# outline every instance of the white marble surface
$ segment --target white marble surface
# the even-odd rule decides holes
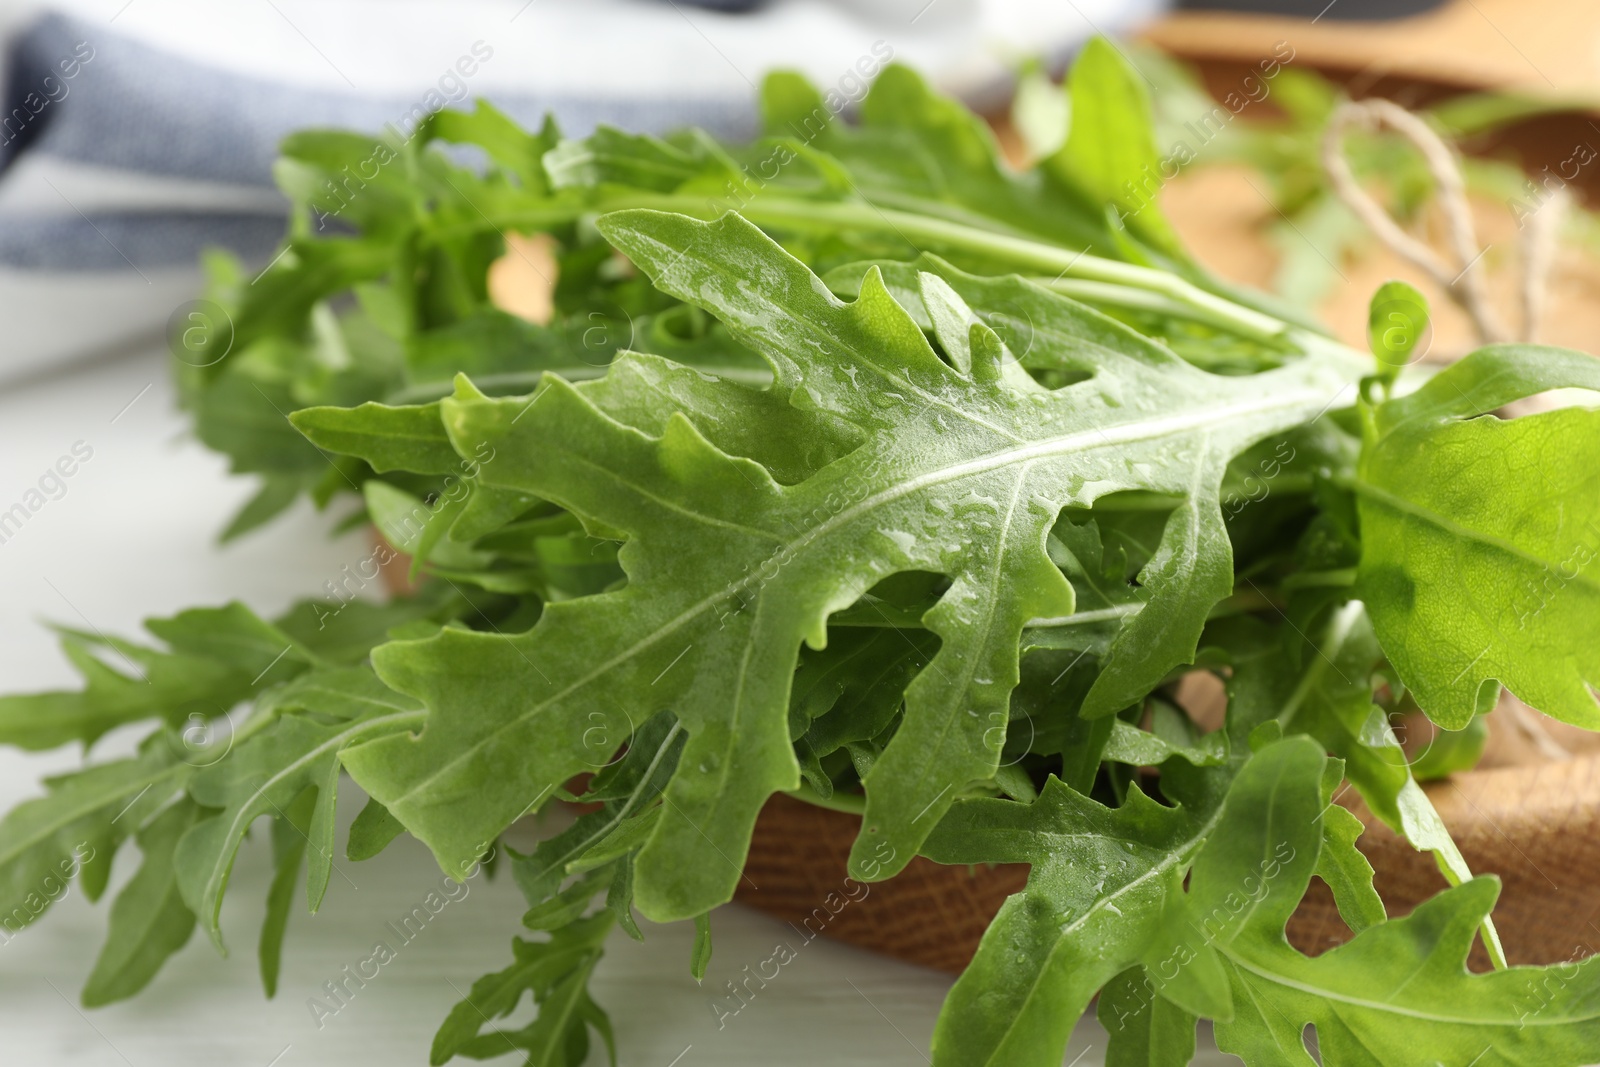
[[[243,850],[222,915],[232,957],[223,960],[197,935],[138,999],[85,1013],[75,1000],[100,944],[109,897],[90,907],[75,890],[39,923],[0,948],[0,1063],[69,1067],[422,1065],[435,1027],[475,977],[504,964],[524,906],[509,879],[476,882],[466,897],[450,905],[338,1014],[318,1025],[306,1002],[343,967],[368,955],[388,920],[409,911],[441,877],[423,849],[406,838],[366,864],[341,862],[321,913],[292,918],[279,996],[266,1002],[256,977],[255,945],[269,871],[260,834]],[[45,469],[81,439],[94,454],[68,481],[66,494],[42,507],[0,551],[0,690],[11,692],[71,684],[73,678],[41,619],[129,635],[143,616],[236,597],[269,614],[313,590],[363,550],[358,537],[328,540],[323,520],[306,509],[241,543],[219,550],[213,535],[250,490],[245,480],[227,478],[224,463],[186,438],[159,353],[146,352],[0,395],[0,511],[22,497]],[[613,1013],[623,1067],[682,1067],[921,1064],[948,978],[822,940],[808,946],[756,1000],[719,1030],[711,1007],[712,991],[744,966],[768,957],[786,927],[735,905],[714,915],[714,956],[704,988],[688,975],[689,927],[648,927],[643,946],[616,934],[594,982],[595,997]],[[0,749],[0,805],[35,794],[40,775],[77,764],[75,753],[27,755]],[[1105,1035],[1085,1020],[1066,1057],[1084,1067],[1099,1063]],[[133,870],[132,847],[118,859],[112,892]],[[352,786],[341,809],[346,822],[357,807]],[[132,741],[115,735],[102,744],[108,753]]]

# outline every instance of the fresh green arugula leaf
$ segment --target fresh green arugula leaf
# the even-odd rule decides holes
[[[384,733],[417,728],[423,719],[417,704],[385,688],[367,670],[353,669],[310,675],[283,709],[296,705],[317,712],[317,716],[284,713],[256,735],[236,744],[226,758],[196,773],[189,785],[190,795],[201,804],[221,811],[190,829],[178,846],[176,861],[184,902],[197,914],[219,951],[223,948],[217,915],[238,849],[250,825],[262,814],[282,814],[307,787],[318,789],[317,813],[311,817],[310,845],[314,854],[308,868],[307,892],[314,909],[326,885],[332,850],[331,817],[340,756],[348,746]]]
[[[626,133],[611,127],[603,126],[586,139],[562,142],[544,156],[544,168],[554,188],[581,187],[610,184],[663,192],[671,191],[700,172],[702,165],[693,155],[656,137]]]
[[[47,795],[20,803],[0,821],[0,926],[9,937],[32,923],[63,895],[72,877],[83,877],[87,896],[96,898],[108,879],[113,851],[157,811],[166,806],[185,784],[194,769],[178,759],[184,748],[169,732],[159,731],[144,743],[138,755],[47,780]]]
[[[1280,931],[1258,921],[1228,947],[1227,965],[1235,999],[1234,1021],[1216,1026],[1218,1047],[1241,1057],[1249,1064],[1310,1063],[1301,1038],[1307,1025],[1315,1027],[1323,1063],[1369,1063],[1374,1050],[1427,1049],[1426,1057],[1467,1061],[1490,1048],[1509,1064],[1584,1064],[1592,1061],[1600,1048],[1600,1022],[1593,1003],[1600,977],[1591,962],[1472,974],[1465,969],[1468,952],[1498,893],[1498,880],[1487,876],[1455,887],[1420,905],[1411,915],[1369,928],[1349,943],[1308,960],[1285,945]],[[1289,894],[1296,887],[1286,881],[1271,892]]]
[[[606,898],[606,907],[626,934],[635,941],[643,942],[644,937],[633,915],[633,855],[629,854],[620,858],[616,864],[614,878]]]
[[[165,652],[96,633],[61,630],[64,651],[86,682],[84,690],[0,697],[0,741],[31,749],[49,749],[76,739],[91,744],[110,729],[155,717],[173,726],[203,731],[203,724],[263,687],[289,679],[318,658],[302,644],[236,602],[217,609],[191,609],[170,618],[146,620],[146,628],[168,646]]]
[[[199,806],[185,798],[175,803],[146,824],[136,836],[144,861],[112,904],[107,939],[84,986],[81,999],[86,1007],[100,1006],[132,996],[145,987],[169,957],[185,945],[193,932],[195,917],[178,892],[173,857],[180,838],[202,814]]]
[[[405,831],[403,825],[378,802],[369,798],[351,825],[347,839],[346,857],[354,863],[373,858]]]
[[[603,801],[604,808],[581,815],[569,828],[539,843],[530,855],[513,855],[513,875],[531,906],[551,897],[569,874],[587,871],[633,852],[642,846],[660,815],[660,808],[651,806],[675,771],[686,739],[682,726],[670,714],[660,713],[645,722],[629,740],[628,752],[602,769],[591,780],[592,790],[583,799]],[[593,720],[590,729],[610,734],[610,725],[604,718]],[[609,735],[600,751],[609,752],[620,739]]]
[[[304,790],[289,806],[287,810],[273,819],[271,839],[274,874],[268,890],[265,915],[258,943],[259,968],[265,993],[268,998],[275,996],[281,967],[283,945],[298,879],[309,841],[307,832],[319,798],[315,787]]]
[[[1458,885],[1474,875],[1426,793],[1419,787],[1383,708],[1373,702],[1373,674],[1383,655],[1361,603],[1352,601],[1330,610],[1315,644],[1304,652],[1297,670],[1288,656],[1251,672],[1252,683],[1262,688],[1254,697],[1287,731],[1308,733],[1343,762],[1342,771],[1370,809],[1382,820],[1419,850],[1431,852],[1449,885]],[[1504,955],[1492,920],[1482,930],[1487,948],[1497,965],[1504,965]]]
[[[297,406],[286,384],[266,378],[258,379],[239,373],[223,377],[206,389],[196,412],[195,433],[205,445],[230,457],[233,473],[256,473],[283,478],[301,479],[322,474],[328,461],[288,422],[288,414]]]
[[[355,592],[378,577],[376,569],[386,559],[382,548],[358,564],[354,576],[347,572],[335,592],[342,599],[301,601],[273,623],[324,663],[350,667],[364,662],[373,648],[387,640],[394,630],[444,621],[465,608],[460,592],[443,585],[420,589],[415,595],[394,597],[384,604],[354,598]],[[352,577],[359,583],[355,590],[348,587]]]
[[[697,982],[703,981],[712,953],[710,914],[695,917],[695,940],[691,958],[691,974]]]
[[[1157,766],[1174,757],[1182,758],[1196,766],[1206,766],[1221,763],[1226,757],[1222,735],[1215,733],[1206,736],[1205,743],[1195,747],[1179,745],[1122,721],[1112,719],[1110,734],[1101,755],[1102,759],[1138,766]]]
[[[1356,840],[1364,830],[1360,820],[1346,808],[1336,806],[1325,807],[1322,817],[1324,836],[1316,873],[1332,890],[1339,913],[1354,934],[1387,920],[1387,912],[1373,885],[1373,868],[1356,846]]]
[[[1085,47],[1069,76],[1070,118],[1066,140],[1058,152],[1044,161],[1044,166],[1081,189],[1097,204],[1115,205],[1124,224],[1167,255],[1183,255],[1175,233],[1161,212],[1155,198],[1164,177],[1153,134],[1150,106],[1140,73],[1107,38],[1094,38]]]
[[[1161,1067],[1188,1063],[1194,1058],[1196,1039],[1196,1018],[1162,997],[1141,966],[1124,972],[1108,982],[1099,995],[1096,1015],[1109,1038],[1105,1056],[1105,1067]]]
[[[1556,387],[1600,388],[1600,362],[1573,351],[1499,345],[1481,350],[1435,376],[1421,389],[1377,407],[1356,485],[1363,537],[1358,590],[1368,605],[1380,641],[1409,690],[1431,719],[1448,729],[1463,729],[1476,714],[1492,709],[1500,684],[1546,714],[1591,729],[1600,728],[1600,709],[1590,687],[1600,683],[1600,584],[1594,566],[1600,547],[1600,411],[1574,407],[1508,420],[1483,416],[1516,399]]]
[[[545,192],[545,178],[542,157],[560,141],[559,131],[553,119],[548,117],[539,132],[530,134],[485,99],[474,100],[474,110],[470,113],[447,109],[434,112],[416,132],[419,138],[477,145],[485,150],[493,161],[536,192]]]
[[[1107,808],[1053,779],[1032,805],[1000,800],[963,800],[950,811],[923,848],[936,862],[1027,862],[1033,866],[1026,889],[1008,899],[984,936],[975,958],[952,989],[933,1038],[936,1064],[1057,1064],[1079,1014],[1102,986],[1139,961],[1158,936],[1165,901],[1180,890],[1185,871],[1220,819],[1216,781],[1226,777],[1226,771],[1173,776],[1188,782],[1187,803],[1168,808],[1133,786],[1120,808]]]
[[[515,939],[512,944],[515,961],[507,968],[474,981],[468,996],[454,1007],[434,1038],[429,1062],[439,1066],[458,1054],[480,1059],[520,1050],[528,1053],[527,1063],[539,1067],[580,1067],[588,1053],[587,1029],[592,1028],[604,1038],[615,1064],[609,1022],[587,994],[587,981],[600,957],[603,940],[612,925],[611,915],[603,912],[554,932],[547,941],[537,942]],[[514,1013],[524,994],[530,992],[540,1011],[534,1021],[519,1031],[484,1029],[486,1024]]]
[[[460,471],[461,464],[439,420],[438,404],[391,407],[369,401],[355,408],[323,407],[302,409],[289,416],[293,426],[320,448],[361,458],[379,473],[397,470],[424,474],[448,474]]]
[[[1019,174],[1003,163],[995,137],[981,121],[958,102],[934,92],[922,77],[900,64],[883,69],[862,104],[860,130],[832,120],[829,108],[812,108],[784,124],[784,130],[827,152],[847,172],[842,194],[828,191],[823,195],[863,196],[880,207],[910,210],[927,216],[956,218],[1007,232],[1032,234],[1067,247],[1115,256],[1118,247],[1102,209],[1044,168]],[[905,247],[891,229],[876,247],[893,249],[896,258],[910,258],[918,249]]]
[[[1423,339],[1429,327],[1429,307],[1425,297],[1411,285],[1395,279],[1380,286],[1369,302],[1368,330],[1369,346],[1379,362],[1378,378],[1390,387],[1412,358],[1412,353]]]
[[[219,535],[219,543],[229,543],[266,524],[290,508],[308,488],[308,479],[291,475],[268,475],[262,479],[261,488],[239,511]]]
[[[522,917],[522,924],[530,930],[551,931],[565,928],[582,917],[598,890],[610,885],[612,872],[603,868],[578,878],[550,897],[532,906]]]

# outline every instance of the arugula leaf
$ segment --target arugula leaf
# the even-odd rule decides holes
[[[1425,297],[1405,281],[1394,280],[1380,286],[1369,303],[1368,330],[1369,346],[1378,359],[1380,380],[1390,387],[1412,358],[1412,353],[1423,338],[1429,326],[1429,307]]]
[[[1102,990],[1097,1005],[1097,1017],[1109,1037],[1105,1058],[1106,1067],[1162,1067],[1169,1064],[1187,1064],[1194,1058],[1196,1019],[1161,996],[1142,968],[1135,967],[1113,978]]]
[[[227,758],[200,771],[189,784],[189,794],[202,804],[221,811],[190,829],[179,844],[175,861],[184,902],[199,916],[218,950],[224,949],[217,917],[236,853],[251,823],[263,813],[284,816],[291,803],[309,786],[317,789],[316,809],[310,820],[307,895],[313,911],[320,900],[331,869],[333,812],[341,754],[346,747],[387,731],[402,731],[421,724],[421,708],[386,688],[367,671],[355,670],[314,673],[297,685],[294,696],[279,703],[283,711],[296,705],[317,711],[320,717],[286,713],[253,737],[235,745]]]
[[[439,1066],[459,1054],[479,1059],[519,1050],[528,1052],[527,1063],[539,1067],[577,1067],[588,1057],[588,1028],[601,1034],[615,1064],[615,1053],[609,1023],[588,995],[586,982],[601,957],[601,945],[612,924],[611,915],[603,912],[555,931],[546,942],[513,940],[514,964],[477,980],[464,1000],[455,1005],[433,1040],[429,1063]],[[517,1031],[494,1029],[482,1033],[487,1022],[510,1015],[529,991],[540,1010],[532,1023]]]
[[[1592,729],[1600,728],[1600,710],[1589,687],[1600,683],[1600,590],[1591,568],[1600,550],[1600,515],[1595,480],[1600,469],[1600,412],[1575,407],[1509,420],[1480,417],[1515,399],[1557,387],[1600,388],[1600,363],[1578,352],[1523,346],[1497,346],[1478,351],[1437,375],[1418,391],[1378,406],[1357,483],[1362,539],[1358,592],[1367,603],[1379,638],[1400,676],[1429,717],[1447,729],[1459,729],[1494,706],[1500,684],[1553,717]]]
[[[136,836],[144,856],[142,864],[112,905],[107,939],[84,986],[81,999],[86,1007],[100,1006],[132,996],[145,987],[168,958],[187,943],[195,925],[195,917],[178,892],[172,858],[181,837],[202,814],[198,805],[183,798],[146,824]]]
[[[1052,172],[1083,189],[1094,202],[1115,206],[1122,221],[1147,241],[1169,255],[1183,256],[1177,237],[1153,199],[1164,177],[1153,134],[1149,102],[1139,73],[1118,51],[1116,45],[1103,38],[1095,38],[1086,45],[1069,76],[1070,118],[1066,143],[1043,163]]]
[[[320,474],[326,467],[327,460],[287,422],[288,412],[297,406],[285,384],[265,378],[258,379],[239,374],[222,378],[206,389],[196,414],[195,433],[206,446],[229,456],[233,473],[257,473],[284,478],[303,479]]]
[[[1213,1009],[1219,1049],[1240,1055],[1248,1064],[1311,1062],[1302,1045],[1303,1028],[1314,1024],[1325,1063],[1369,1062],[1374,1050],[1417,1046],[1462,1061],[1499,1047],[1509,1063],[1583,1063],[1600,1048],[1600,1009],[1594,1007],[1600,967],[1587,962],[1561,974],[1557,968],[1522,968],[1475,976],[1464,968],[1468,951],[1498,892],[1498,880],[1483,877],[1453,888],[1418,907],[1410,916],[1370,926],[1345,945],[1309,959],[1288,946],[1283,930],[1318,865],[1324,790],[1319,787],[1321,753],[1308,740],[1298,739],[1272,744],[1246,766],[1229,794],[1221,823],[1198,857],[1169,929],[1188,931],[1157,950],[1192,956],[1161,989],[1163,996]]]
[[[261,488],[239,511],[218,537],[219,543],[226,544],[266,524],[292,506],[309,487],[309,479],[290,475],[268,475],[262,479]]]
[[[87,683],[82,690],[0,697],[0,741],[28,749],[49,749],[77,739],[89,745],[114,728],[155,717],[183,731],[183,748],[203,744],[209,721],[247,699],[301,675],[311,665],[356,664],[397,625],[450,612],[457,606],[437,590],[379,605],[355,601],[301,601],[275,622],[264,621],[237,601],[219,608],[192,608],[169,618],[146,619],[146,628],[167,646],[164,651],[101,635],[61,628],[63,650]]]
[[[957,101],[935,93],[921,76],[903,65],[891,64],[880,73],[862,103],[859,129],[837,121],[814,89],[796,87],[792,76],[774,75],[762,87],[768,132],[798,139],[800,158],[815,169],[821,180],[803,188],[796,182],[784,183],[783,192],[826,199],[862,197],[882,209],[901,209],[927,216],[958,219],[1002,232],[1036,235],[1054,244],[1114,257],[1123,252],[1101,206],[1047,166],[1019,174],[1003,163],[996,139],[984,123]],[[862,252],[908,258],[918,250],[908,235],[890,229],[874,238],[850,235]],[[1083,104],[1086,113],[1099,110],[1099,99]]]
[[[346,857],[354,863],[372,858],[378,854],[404,832],[404,826],[378,802],[369,798],[351,825],[347,840]]]
[[[1427,1055],[1467,1062],[1490,1048],[1509,1064],[1581,1064],[1591,1061],[1600,1047],[1600,1020],[1594,1006],[1600,971],[1592,962],[1536,968],[1526,966],[1484,975],[1469,974],[1464,964],[1475,934],[1498,895],[1498,880],[1486,876],[1448,890],[1419,906],[1411,915],[1370,928],[1350,942],[1309,960],[1284,944],[1277,918],[1288,918],[1281,902],[1253,912],[1254,921],[1227,946],[1225,963],[1234,992],[1234,1019],[1216,1026],[1218,1047],[1255,1064],[1312,1061],[1303,1052],[1302,1033],[1307,1025],[1314,1026],[1324,1063],[1369,1062],[1373,1049],[1427,1048]],[[1299,883],[1286,880],[1268,891],[1287,900]]]
[[[675,188],[700,171],[700,161],[688,152],[653,136],[629,134],[609,126],[602,126],[584,140],[562,142],[544,156],[543,166],[554,188],[591,186],[606,183],[665,192]]]
[[[1338,911],[1352,931],[1357,934],[1387,920],[1387,912],[1373,885],[1374,871],[1366,857],[1356,848],[1356,840],[1364,830],[1360,819],[1343,807],[1331,806],[1324,809],[1322,816],[1324,831],[1323,844],[1315,873],[1332,889]]]
[[[1221,763],[1226,758],[1222,737],[1215,733],[1207,735],[1206,743],[1195,747],[1178,745],[1151,732],[1139,729],[1114,718],[1110,723],[1110,733],[1101,754],[1103,760],[1119,762],[1137,766],[1156,766],[1176,757],[1184,759],[1195,766],[1207,766]]]
[[[271,844],[275,871],[268,891],[266,912],[258,942],[259,968],[265,993],[268,998],[275,996],[281,967],[282,949],[294,896],[294,889],[309,842],[308,829],[319,798],[317,788],[307,788],[272,824]]]
[[[406,368],[412,392],[447,384],[456,373],[467,373],[500,392],[517,391],[532,384],[542,373],[554,371],[570,378],[599,376],[613,352],[611,343],[596,345],[585,342],[611,339],[611,330],[595,331],[592,319],[575,330],[559,324],[547,328],[491,307],[474,312],[466,318],[408,337],[406,344]]]
[[[362,458],[377,472],[402,471],[431,474],[449,474],[461,470],[461,464],[439,419],[438,404],[390,407],[369,401],[354,408],[324,407],[309,408],[294,412],[288,419],[295,428],[320,448]]]
[[[165,652],[104,636],[63,629],[63,650],[87,683],[84,690],[0,697],[0,740],[29,749],[52,748],[76,739],[89,745],[113,728],[154,717],[174,726],[213,718],[250,694],[258,684],[266,686],[293,676],[315,658],[288,635],[235,602],[219,609],[191,609],[168,619],[147,619],[145,627],[169,647]]]
[[[328,601],[310,600],[300,602],[273,622],[275,626],[312,651],[320,662],[340,666],[354,666],[364,662],[373,648],[387,640],[391,633],[409,627],[441,622],[467,609],[460,592],[443,585],[420,589],[415,595],[398,597],[381,604],[352,598]],[[367,581],[377,576],[366,572],[366,562],[379,563],[379,554],[375,552],[373,557],[359,565],[360,576]]]
[[[1448,884],[1456,885],[1474,877],[1467,863],[1426,793],[1419,787],[1383,708],[1373,702],[1373,672],[1381,663],[1381,651],[1361,603],[1352,601],[1329,610],[1316,642],[1302,652],[1302,662],[1295,669],[1289,656],[1258,664],[1244,676],[1251,702],[1288,731],[1308,733],[1342,761],[1342,772],[1369,807],[1385,823],[1419,850],[1431,852]],[[1344,888],[1357,922],[1370,922],[1375,913],[1359,886],[1349,883]],[[1504,966],[1504,955],[1493,921],[1486,921],[1482,934],[1495,965]],[[1343,856],[1341,878],[1359,877],[1364,860]]]
[[[545,191],[545,176],[541,158],[559,141],[559,130],[552,117],[547,117],[539,133],[530,134],[485,99],[474,100],[474,110],[470,114],[448,109],[434,112],[417,131],[417,137],[425,141],[435,139],[476,145],[486,150],[492,160],[515,176],[534,191]]]
[[[164,730],[147,739],[138,755],[47,780],[47,795],[18,804],[0,822],[0,926],[11,936],[33,922],[64,893],[68,881],[81,875],[87,897],[94,900],[106,886],[113,850],[155,812],[167,804],[184,785],[194,769],[177,759],[183,748]]]
[[[676,413],[692,420],[711,442],[724,452],[758,461],[781,484],[795,484],[852,450],[860,441],[859,432],[846,421],[795,409],[779,391],[764,388],[772,377],[765,365],[754,381],[741,381],[719,374],[711,381],[703,371],[639,353],[626,353],[616,361],[603,379],[581,385],[581,391],[611,418],[653,436],[661,436]]]
[[[618,859],[627,858],[628,900],[631,904],[631,855],[642,845],[660,815],[660,807],[651,807],[676,769],[686,738],[682,727],[669,713],[659,713],[648,720],[629,739],[628,751],[621,758],[600,770],[591,781],[591,790],[583,799],[603,802],[603,809],[581,815],[569,828],[539,843],[531,855],[513,855],[513,875],[531,906],[552,897],[568,874],[585,872]]]
[[[1138,961],[1157,935],[1164,900],[1180,888],[1184,870],[1215,824],[1214,798],[1198,794],[1193,805],[1168,809],[1134,787],[1121,807],[1108,809],[1052,779],[1031,806],[1003,800],[963,800],[949,812],[923,848],[936,862],[1027,862],[1033,865],[1027,888],[1007,900],[985,934],[974,959],[951,990],[933,1037],[936,1064],[1058,1064],[1078,1016],[1102,986]]]
[[[603,869],[596,872],[586,874],[546,899],[532,906],[523,916],[521,924],[532,930],[551,931],[564,928],[582,917],[599,888],[609,884],[611,871]]]
[[[703,981],[712,953],[710,918],[709,913],[695,918],[696,935],[691,958],[691,974],[697,982]]]

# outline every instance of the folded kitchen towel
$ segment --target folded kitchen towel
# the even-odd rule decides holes
[[[195,286],[194,262],[204,247],[217,244],[263,264],[282,233],[285,202],[272,186],[271,166],[280,138],[299,127],[412,128],[426,113],[484,97],[530,126],[552,111],[568,134],[580,137],[600,122],[650,132],[691,124],[728,136],[750,134],[756,126],[755,89],[766,70],[788,66],[856,98],[863,92],[862,63],[875,70],[888,57],[916,64],[944,87],[980,104],[1001,101],[1016,61],[1033,54],[1061,61],[1093,32],[1113,31],[1155,13],[1165,0],[864,0],[781,0],[756,6],[680,0],[273,0],[228,5],[202,0],[79,0],[39,5],[12,19],[0,75],[0,316],[13,341],[0,355],[0,378],[48,364],[64,355],[158,328]]]

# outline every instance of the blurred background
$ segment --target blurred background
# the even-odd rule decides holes
[[[1364,348],[1368,297],[1385,278],[1406,277],[1430,295],[1436,315],[1427,359],[1451,359],[1475,343],[1473,324],[1429,275],[1391,247],[1328,181],[1321,157],[1323,126],[1344,99],[1383,97],[1419,113],[1460,156],[1478,251],[1460,269],[1478,272],[1499,317],[1546,342],[1600,352],[1600,228],[1588,209],[1600,184],[1600,6],[1589,0],[810,0],[463,0],[88,0],[0,3],[0,511],[22,499],[61,455],[78,456],[77,472],[18,528],[0,533],[0,683],[7,693],[73,684],[41,619],[103,633],[131,632],[143,616],[237,598],[268,614],[317,589],[367,550],[361,533],[333,536],[304,502],[273,527],[219,548],[215,536],[252,490],[189,436],[169,379],[167,338],[202,284],[199,256],[213,246],[238,254],[252,273],[270,269],[289,203],[273,186],[275,145],[299,127],[409,130],[427,114],[485,97],[528,126],[550,111],[574,137],[601,123],[657,133],[690,123],[733,138],[756,130],[755,88],[769,69],[792,68],[853,103],[889,59],[910,64],[988,117],[1008,157],[1020,166],[1059,145],[1069,119],[1057,81],[1090,35],[1111,34],[1148,84],[1165,171],[1151,187],[1198,258],[1228,278],[1274,292]],[[265,1005],[250,964],[192,949],[138,1000],[86,1015],[74,1005],[104,920],[78,898],[0,950],[0,1022],[10,1063],[55,1064],[420,1062],[435,1025],[522,910],[509,884],[484,886],[345,1017],[319,1028],[303,1002],[367,946],[380,915],[399,913],[438,876],[421,848],[395,849],[352,873],[319,917],[291,928],[282,993]],[[751,1020],[720,1031],[685,967],[686,933],[662,928],[641,948],[607,955],[595,991],[616,1005],[623,1059],[641,1065],[783,1063],[798,1034],[831,1063],[920,1063],[947,978],[821,942]],[[1448,260],[1435,176],[1401,137],[1358,129],[1343,146],[1353,175],[1380,208]],[[715,984],[770,951],[771,920],[729,908],[708,982]],[[8,808],[74,755],[27,757],[0,752],[0,801]],[[1093,1065],[1103,1044],[1087,1022],[1069,1054]],[[256,919],[229,905],[224,926],[247,945]],[[235,878],[265,883],[266,861],[246,855]]]
[[[1026,134],[1056,120],[1036,82],[1060,75],[1076,48],[1097,31],[1125,36],[1165,120],[1161,145],[1194,149],[1162,196],[1201,258],[1225,274],[1322,309],[1340,326],[1346,313],[1324,281],[1365,281],[1392,271],[1381,255],[1364,256],[1348,214],[1315,202],[1315,137],[1337,94],[1384,96],[1420,108],[1488,90],[1497,95],[1477,112],[1445,115],[1468,155],[1537,173],[1569,164],[1561,183],[1591,189],[1597,171],[1572,159],[1594,132],[1588,103],[1600,89],[1600,11],[1578,0],[1070,0],[659,0],[501,0],[458,3],[264,0],[77,0],[37,3],[0,2],[5,113],[0,118],[0,309],[7,325],[0,380],[51,370],[158,337],[170,312],[198,289],[200,251],[220,245],[264,267],[281,237],[287,201],[272,186],[276,143],[297,127],[410,128],[426,114],[486,97],[526,125],[552,111],[569,135],[582,136],[600,122],[652,133],[692,124],[733,137],[756,129],[754,88],[769,69],[790,68],[858,100],[873,69],[892,59],[908,63],[994,120],[1018,160],[1027,154]],[[1504,260],[1517,182],[1505,171],[1479,175],[1476,192],[1498,209],[1481,220],[1492,267]],[[1426,198],[1426,173],[1379,149],[1355,163],[1385,178],[1400,214],[1413,216]],[[1245,104],[1196,145],[1201,118],[1231,92]],[[1277,55],[1290,78],[1260,78],[1259,65]],[[1565,301],[1559,319],[1583,318],[1582,301]],[[1600,247],[1582,223],[1569,227],[1584,245]],[[1361,308],[1369,284],[1341,288]],[[1254,193],[1236,171],[1253,166]]]

